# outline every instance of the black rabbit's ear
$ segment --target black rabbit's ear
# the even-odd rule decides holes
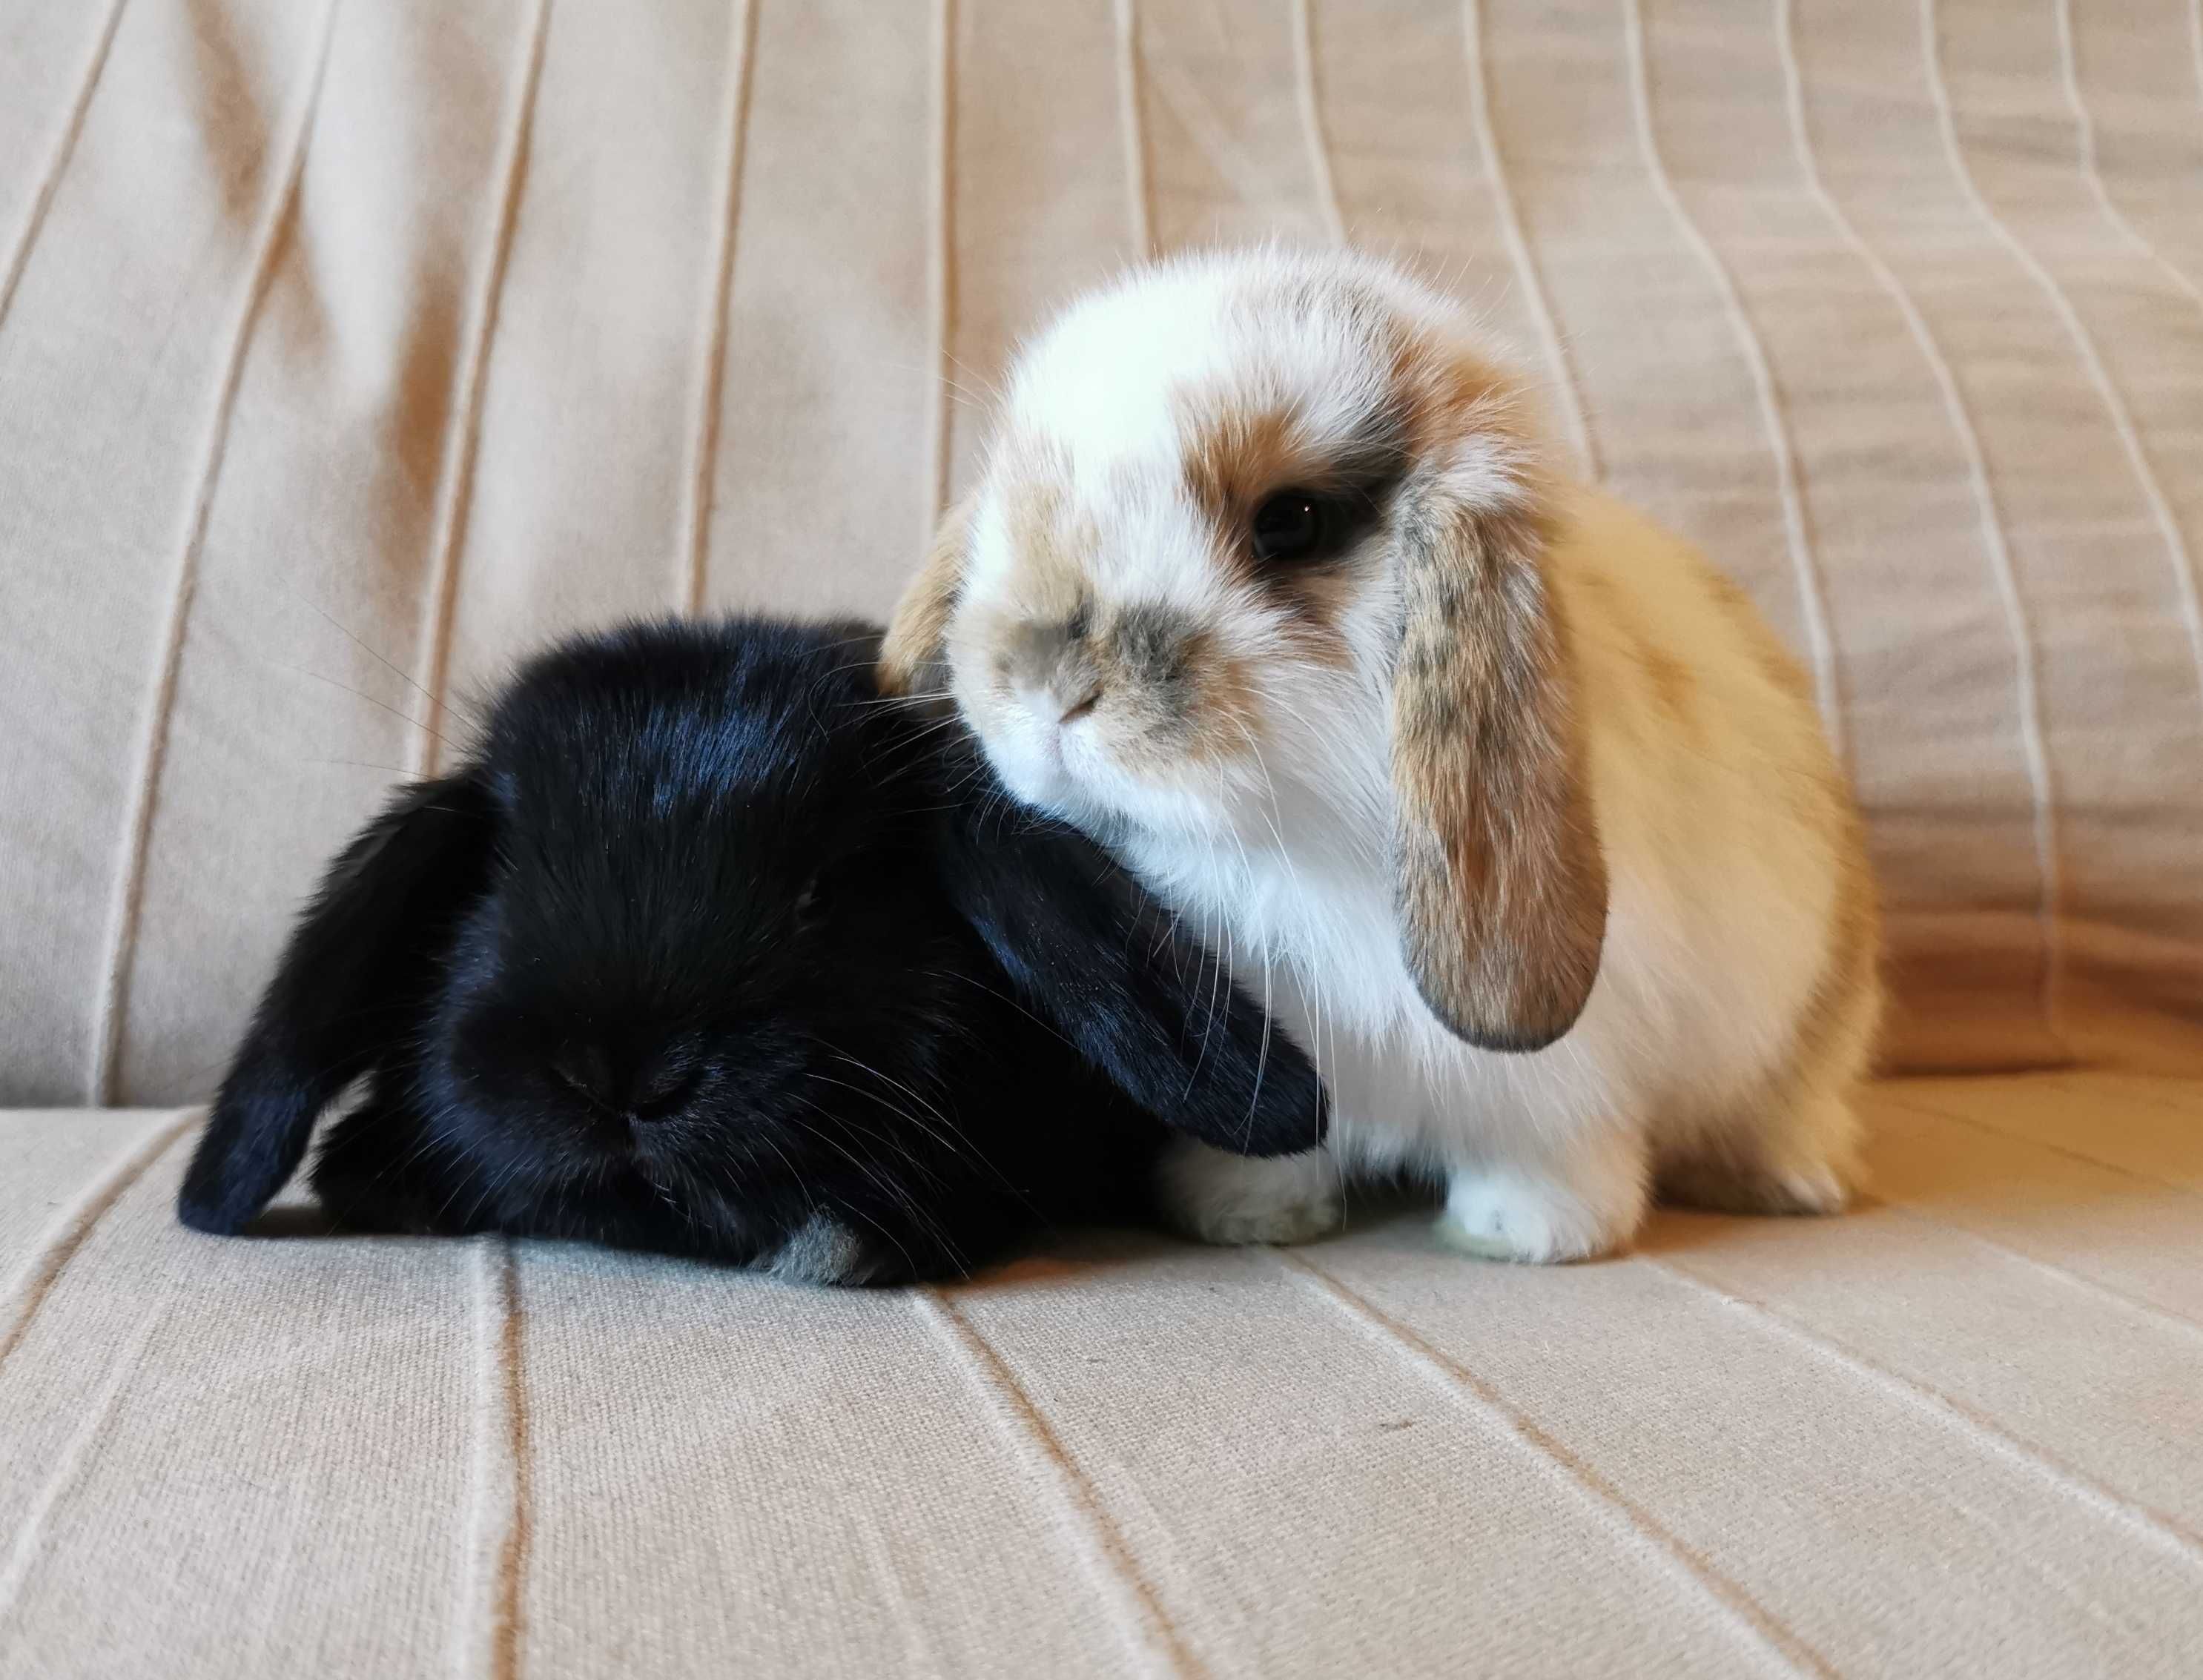
[[[241,1229],[283,1186],[299,1163],[320,1111],[414,1025],[435,964],[457,916],[486,887],[494,824],[490,799],[475,777],[463,775],[414,785],[340,854],[297,926],[217,1098],[178,1197],[180,1218],[194,1229],[226,1235]]]
[[[1066,827],[982,795],[950,815],[945,869],[951,894],[1015,985],[1024,1003],[1062,1035],[1131,1099],[1171,1126],[1234,1153],[1266,1157],[1308,1150],[1323,1141],[1327,1119],[1326,1093],[1309,1058],[1222,970],[1217,960],[1088,840]]]

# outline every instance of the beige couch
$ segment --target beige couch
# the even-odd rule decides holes
[[[0,0],[0,1676],[1504,1674],[2182,1675],[2203,1671],[2203,11],[2182,0]],[[988,381],[1024,323],[1123,258],[1215,238],[1341,236],[1413,254],[1479,301],[1543,382],[1555,428],[1588,469],[1710,546],[1810,660],[1869,811],[1892,921],[1898,1070],[1875,1102],[1876,1199],[1817,1224],[1662,1217],[1632,1259],[1561,1271],[1481,1266],[1436,1250],[1417,1215],[1372,1209],[1350,1236],[1292,1253],[1216,1253],[1097,1235],[960,1288],[860,1297],[553,1246],[194,1236],[168,1213],[195,1115],[316,865],[525,646],[564,627],[694,606],[883,610],[972,451]]]

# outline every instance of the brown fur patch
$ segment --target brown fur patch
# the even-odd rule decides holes
[[[1780,1139],[1766,1134],[1770,1117],[1790,1116],[1822,1093],[1846,1098],[1846,1081],[1869,1076],[1882,1014],[1881,923],[1863,826],[1852,791],[1832,758],[1823,752],[1768,791],[1792,805],[1800,822],[1827,834],[1834,851],[1835,884],[1822,967],[1796,1021],[1791,1045],[1744,1106],[1745,1117],[1736,1136],[1708,1138],[1699,1152],[1663,1165],[1662,1193],[1690,1204],[1752,1212],[1827,1211],[1827,1205],[1799,1200],[1795,1187],[1768,1170],[1767,1153],[1780,1152]],[[1706,563],[1704,581],[1746,643],[1760,675],[1810,715],[1816,704],[1810,680],[1742,587]],[[1849,1139],[1830,1143],[1830,1165],[1855,1188],[1858,1165]]]
[[[1811,707],[1818,707],[1812,679],[1776,633],[1747,588],[1707,559],[1698,559],[1698,576],[1751,650],[1751,663],[1783,693]]]
[[[1707,572],[1716,581],[1715,592],[1748,643],[1754,661],[1764,677],[1777,689],[1810,707],[1816,705],[1814,686],[1806,670],[1775,633],[1747,592],[1708,563]]]
[[[1700,558],[1697,565],[1709,591],[1747,641],[1757,665],[1771,683],[1786,693],[1810,704],[1814,703],[1814,687],[1805,670],[1774,632],[1751,595],[1731,577],[1708,561]]]
[[[1084,560],[1098,537],[1090,522],[1072,517],[1063,484],[1068,464],[1060,448],[1032,437],[1012,435],[997,445],[986,477],[945,516],[924,560],[900,600],[884,645],[878,680],[883,693],[901,694],[945,687],[939,665],[948,656],[948,640],[960,603],[973,527],[983,498],[994,493],[1015,561],[1017,610],[1032,622],[1066,622],[1086,607],[1089,594]]]
[[[1285,609],[1297,656],[1343,669],[1353,657],[1343,632],[1344,616],[1367,581],[1348,561],[1267,569],[1257,561],[1247,533],[1256,509],[1267,497],[1290,486],[1324,491],[1338,486],[1344,465],[1350,475],[1370,471],[1389,451],[1381,439],[1348,445],[1344,461],[1314,456],[1296,416],[1283,409],[1255,410],[1223,399],[1182,398],[1179,424],[1187,440],[1182,485],[1215,533],[1215,558],[1225,569]]]
[[[906,696],[943,686],[934,669],[942,657],[947,632],[960,597],[967,558],[969,529],[978,492],[972,492],[959,501],[943,516],[923,562],[900,598],[881,651],[877,681],[883,695]]]
[[[1753,639],[1752,653],[1763,673],[1775,687],[1809,706],[1816,705],[1813,685],[1804,669],[1763,622],[1759,620],[1757,634]]]
[[[1186,441],[1182,477],[1186,492],[1220,533],[1239,529],[1263,497],[1295,482],[1309,467],[1297,417],[1281,409],[1249,409],[1228,399],[1184,398],[1178,405],[1180,430]]]
[[[1085,562],[1099,538],[1090,525],[1073,518],[1066,487],[1070,466],[1060,447],[1028,436],[1007,439],[989,478],[1001,486],[1000,499],[1007,537],[1017,563],[1017,586],[1021,608],[1035,617],[1067,618],[1078,611],[1089,592]]]
[[[1434,356],[1427,345],[1397,326],[1389,333],[1393,384],[1410,445],[1425,458],[1441,454],[1470,437],[1481,437],[1519,447],[1523,429],[1521,396],[1505,374],[1464,348]]]
[[[1683,734],[1698,734],[1699,681],[1686,664],[1631,633],[1635,662],[1645,679],[1654,706],[1663,719]]]

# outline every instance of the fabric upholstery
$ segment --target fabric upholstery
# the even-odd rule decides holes
[[[2203,1082],[2133,1071],[2203,1068],[2203,12],[2194,0],[0,0],[0,1101],[47,1109],[0,1114],[0,1680],[723,1675],[2191,1675],[2203,1635]],[[1866,805],[1893,933],[1896,1063],[1976,1071],[1878,1088],[1869,1203],[1822,1223],[1660,1216],[1630,1258],[1558,1271],[1479,1264],[1436,1247],[1418,1212],[1363,1205],[1349,1235],[1290,1253],[1202,1251],[1131,1233],[1081,1235],[960,1288],[861,1295],[560,1246],[331,1238],[295,1207],[263,1239],[201,1238],[170,1212],[196,1115],[315,871],[395,781],[436,764],[516,656],[551,634],[625,614],[747,608],[883,612],[983,435],[986,395],[1019,332],[1122,261],[1216,239],[1355,239],[1426,265],[1515,344],[1573,459],[1711,550],[1805,658]]]
[[[1868,807],[1893,928],[1900,1064],[1967,1066],[2105,1058],[2126,1027],[2203,1015],[2203,97],[2185,1],[1221,0],[1216,4],[730,0],[6,0],[0,32],[0,1099],[180,1102],[204,1094],[314,870],[397,777],[433,762],[517,652],[565,627],[688,607],[884,610],[983,430],[985,393],[1016,334],[1072,292],[1142,252],[1220,239],[1350,237],[1418,259],[1479,304],[1543,386],[1555,431],[1585,468],[1706,545],[1809,660]]]
[[[192,1131],[168,1113],[21,1114],[0,1119],[0,1677],[170,1677],[1157,1675],[2075,1677],[2192,1675],[2203,1629],[2203,1084],[2098,1074],[1899,1084],[1875,1102],[1877,1202],[1834,1221],[1752,1221],[1662,1215],[1630,1259],[1554,1270],[1477,1264],[1436,1246],[1420,1217],[1376,1211],[1349,1237],[1293,1251],[1222,1252],[1099,1234],[945,1291],[839,1293],[570,1247],[313,1236],[211,1240],[177,1227],[168,1208]]]

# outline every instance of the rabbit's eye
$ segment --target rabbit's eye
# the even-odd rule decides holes
[[[1307,490],[1288,489],[1272,495],[1257,508],[1251,522],[1250,536],[1255,557],[1265,562],[1290,563],[1321,557],[1334,546],[1349,523],[1344,507],[1334,498]]]

